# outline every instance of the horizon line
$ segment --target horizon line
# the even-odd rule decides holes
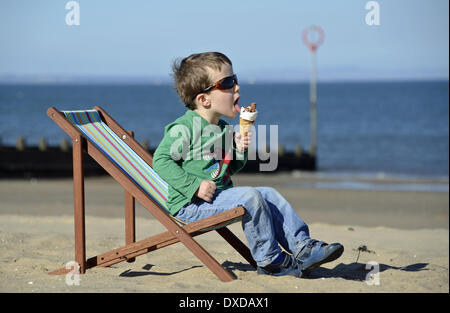
[[[117,78],[82,77],[59,78],[55,77],[42,79],[29,78],[11,79],[0,77],[0,84],[3,85],[83,85],[87,84],[98,85],[141,85],[164,86],[173,85],[173,81],[166,79],[165,80],[148,78],[144,79],[128,78],[129,79]],[[449,81],[449,77],[437,77],[397,77],[351,78],[343,78],[339,79],[331,78],[317,78],[316,83],[353,83],[358,82],[362,83],[383,82],[442,82]],[[240,85],[276,84],[310,84],[310,79],[257,79],[240,79]]]

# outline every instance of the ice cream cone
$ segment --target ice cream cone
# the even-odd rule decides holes
[[[252,121],[246,120],[242,118],[240,118],[240,132],[243,137],[249,136],[248,135],[248,133],[251,129],[254,124],[254,121]]]
[[[256,104],[254,101],[250,106],[247,107],[243,107],[240,112],[240,133],[243,137],[247,137],[249,132],[254,124],[258,112],[256,110]]]

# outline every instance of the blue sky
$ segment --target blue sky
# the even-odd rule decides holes
[[[449,64],[449,0],[380,0],[380,26],[368,26],[365,22],[367,0],[265,1],[260,0],[198,1],[144,1],[80,0],[80,26],[67,26],[65,20],[67,12],[65,0],[1,0],[0,5],[0,78],[32,76],[72,76],[132,79],[169,79],[171,63],[176,58],[203,51],[221,51],[231,58],[235,70],[241,78],[248,80],[306,80],[309,74],[309,52],[300,39],[302,30],[312,24],[320,25],[325,31],[325,42],[318,50],[318,78],[323,80],[374,79],[417,79],[448,78]]]

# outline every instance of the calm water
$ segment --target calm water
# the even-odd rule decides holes
[[[332,173],[376,174],[415,176],[449,177],[449,81],[432,82],[322,83],[318,85],[318,164],[320,171]],[[148,139],[151,147],[157,145],[162,138],[164,126],[184,113],[185,108],[169,85],[156,86],[142,85],[48,85],[1,85],[0,90],[0,137],[3,145],[14,145],[18,136],[25,136],[27,144],[34,145],[44,136],[50,144],[57,145],[66,135],[45,114],[47,107],[54,106],[61,110],[84,109],[97,105],[104,107],[124,128],[135,130],[137,140]],[[286,149],[293,151],[298,144],[308,151],[310,142],[309,105],[309,85],[300,84],[287,84],[242,85],[240,105],[247,105],[253,101],[257,101],[259,112],[258,123],[268,125],[279,124],[279,141]],[[237,119],[227,121],[232,124],[238,123]]]

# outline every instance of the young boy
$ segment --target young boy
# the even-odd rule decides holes
[[[238,105],[240,88],[230,60],[223,54],[215,52],[192,54],[180,62],[175,62],[173,68],[177,92],[188,109],[185,114],[166,126],[164,137],[154,154],[153,162],[154,170],[169,184],[169,198],[167,203],[171,214],[182,221],[189,223],[241,206],[245,207],[246,211],[242,221],[243,230],[249,245],[252,255],[258,266],[257,273],[279,276],[290,275],[300,277],[305,272],[327,262],[331,262],[342,255],[344,248],[340,243],[327,244],[310,238],[308,226],[300,218],[291,206],[275,189],[267,187],[234,187],[230,177],[243,168],[247,160],[247,152],[252,134],[250,133],[244,138],[223,121],[220,116],[235,118],[240,109]]]

